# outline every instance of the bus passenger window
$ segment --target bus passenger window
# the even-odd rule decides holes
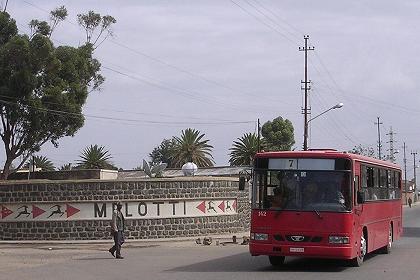
[[[359,190],[359,177],[360,176],[356,175],[354,181],[354,186],[353,195],[354,205],[357,205],[357,193]]]

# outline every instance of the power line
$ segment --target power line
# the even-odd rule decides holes
[[[172,115],[164,114],[155,114],[138,112],[134,112],[122,110],[116,110],[100,108],[93,108],[100,110],[108,112],[126,113],[138,115],[155,116],[157,116],[169,118],[184,118],[200,120],[208,120],[208,118],[200,118],[189,116],[183,116],[185,117]],[[19,100],[19,98],[10,96],[2,95],[0,95],[0,99],[2,98],[11,99],[8,101],[13,103],[14,100],[16,104]],[[61,103],[43,101],[44,104],[49,105],[64,105]],[[229,122],[234,122],[234,120],[218,119],[213,119],[214,121]]]
[[[323,62],[318,52],[315,49],[315,56],[319,61],[324,70],[335,86],[336,89],[342,94],[339,94],[347,99],[347,100],[352,101],[352,99],[357,98],[366,100],[371,102],[375,104],[379,103],[393,108],[397,107],[408,112],[420,113],[420,111],[393,103],[386,102],[382,100],[378,100],[370,97],[365,96],[361,96],[354,94],[351,95],[351,99],[347,97],[348,94],[340,87],[328,69]]]
[[[173,69],[181,73],[183,73],[200,80],[205,82],[228,90],[232,92],[248,95],[253,96],[260,97],[260,95],[256,93],[247,92],[238,90],[232,87],[213,80],[207,78],[201,75],[192,72],[175,65],[162,60],[162,59],[157,58],[135,49],[111,39],[110,42],[118,46],[128,50],[136,54],[158,63],[165,66]]]
[[[340,87],[331,74],[328,70],[324,63],[322,61],[317,51],[315,49],[315,57],[317,58],[325,72],[332,81],[338,91],[338,93],[336,93],[337,90],[335,90],[330,86],[328,81],[323,79],[324,78],[320,71],[314,62],[310,59],[311,64],[312,66],[319,75],[320,79],[324,81],[325,85],[328,90],[327,91],[339,101],[338,98],[340,98],[344,99],[347,103],[350,103],[354,105],[352,108],[354,108],[354,110],[349,110],[350,114],[354,117],[359,119],[363,121],[366,121],[361,119],[361,116],[367,113],[366,111],[363,111],[359,109],[359,104],[356,104],[355,100],[352,98],[356,95],[352,94],[351,96],[353,97],[349,98],[347,95]],[[356,110],[360,111],[360,115],[354,111]]]
[[[260,14],[264,17],[266,18],[276,26],[277,26],[281,28],[283,27],[279,25],[279,24],[265,13],[264,12],[249,1],[247,0],[243,0],[250,6]],[[286,30],[285,31],[290,35],[298,40],[300,40],[300,38]],[[297,44],[299,42],[291,40],[292,41]],[[266,10],[261,4],[259,5],[262,6],[262,9]],[[255,1],[253,2],[260,3],[256,1]]]
[[[229,1],[231,2],[242,10],[249,15],[259,22],[275,32],[277,34],[284,38],[288,41],[292,43],[293,45],[297,45],[297,43],[284,34],[280,32],[280,31],[263,21],[261,19],[250,12],[236,2],[232,0]]]
[[[184,122],[154,121],[146,120],[132,119],[118,118],[101,116],[86,114],[69,112],[57,110],[42,108],[37,107],[24,104],[20,104],[16,102],[12,102],[3,100],[0,100],[0,103],[9,105],[20,106],[22,105],[29,108],[39,111],[50,113],[54,115],[62,116],[77,117],[83,116],[84,117],[98,119],[118,121],[123,121],[140,123],[157,124],[197,124],[197,125],[201,124],[220,125],[224,124],[228,125],[237,124],[254,123],[254,121],[232,121],[210,122]]]
[[[243,111],[243,107],[239,106],[236,104],[224,102],[220,102],[216,100],[209,98],[202,98],[198,97],[199,93],[177,88],[164,85],[151,81],[141,78],[135,76],[103,65],[103,68],[118,74],[140,82],[145,83],[151,86],[162,89],[166,91],[175,92],[183,96],[199,102],[207,104],[210,103],[223,107],[230,109],[233,109],[239,111]],[[262,110],[248,110],[259,114]]]
[[[237,3],[231,0],[231,2],[232,2],[247,13],[248,14],[255,18],[261,23],[273,30],[273,28],[270,26],[266,24],[257,18],[252,14],[246,10],[241,6]],[[316,51],[315,52],[323,67],[327,72],[327,73],[333,80],[335,82],[328,70],[323,63]],[[343,134],[347,139],[353,143],[355,143],[352,139],[352,138],[347,135],[347,134],[343,132]],[[304,103],[309,103],[309,101],[307,99],[307,94],[305,94]],[[309,82],[305,80],[305,85],[304,89],[308,89],[307,83]],[[308,109],[305,105],[304,113],[308,114]],[[262,13],[264,16],[268,18],[264,13]],[[250,4],[249,1],[245,0],[246,2]],[[255,6],[251,4],[254,8],[256,8]],[[277,31],[275,28],[274,31],[277,32]],[[291,40],[288,40],[293,42],[291,43],[295,43]],[[317,68],[315,70],[319,72]],[[257,11],[262,12],[257,9]],[[277,24],[275,24],[278,26],[281,26]],[[270,19],[271,21],[273,20],[271,19]],[[306,134],[307,136],[307,131]],[[304,145],[305,147],[305,142]]]
[[[152,56],[138,50],[132,48],[124,44],[118,42],[110,38],[108,41],[118,46],[126,49],[136,54],[151,60],[160,64],[164,65],[177,71],[206,82],[214,85],[219,87],[227,89],[233,92],[258,97],[260,97],[260,94],[248,92],[242,90],[238,90],[232,87],[216,81],[207,78],[203,76],[185,69]],[[28,1],[24,0],[24,2],[44,12],[49,14],[50,12]],[[65,21],[70,23],[73,25],[78,26],[78,24],[66,19]],[[271,99],[277,101],[279,100]]]
[[[270,9],[267,8],[260,2],[256,0],[252,0],[255,2],[266,11],[272,15],[279,20],[283,22],[292,29],[296,31],[299,35],[299,36],[296,35],[290,32],[287,32],[296,38],[298,40],[300,40],[301,36],[303,36],[305,33],[298,29],[294,26],[290,24],[285,20],[276,14]]]
[[[171,92],[174,91],[182,95],[198,102],[206,103],[212,103],[216,105],[231,109],[234,109],[239,111],[243,111],[243,108],[239,106],[235,103],[219,102],[213,99],[205,98],[199,98],[199,92],[190,92],[186,90],[178,88],[171,86],[161,85],[162,82],[152,78],[144,75],[136,74],[137,75],[145,77],[146,78],[139,78],[134,76],[112,68],[102,65],[102,68],[106,69],[113,72],[141,82],[149,85],[155,87]],[[157,81],[159,83],[147,81],[149,79]],[[248,110],[256,113],[260,113],[260,110],[256,111],[252,110]],[[57,40],[53,39],[52,40],[60,43],[64,43]],[[53,102],[49,104],[54,104]],[[119,66],[117,67],[124,68]],[[24,1],[28,3],[30,2]],[[33,5],[36,7],[38,6]]]
[[[366,97],[360,96],[360,97],[353,94],[352,93],[351,98],[347,97],[347,93],[340,89],[338,84],[333,77],[326,66],[323,62],[319,54],[315,50],[315,54],[319,61],[322,67],[327,74],[338,89],[342,92],[341,94],[346,100],[355,104],[354,98],[358,98],[366,100],[369,102],[373,102],[376,104],[381,103],[385,106],[391,107],[395,109],[397,107],[403,110],[411,112],[420,113],[420,111],[415,111],[415,110],[398,105],[392,104]],[[154,61],[172,68],[189,75],[197,78],[204,81],[230,89],[234,90],[233,88],[227,87],[220,83],[210,80],[203,76],[199,75],[166,62],[160,59],[157,59],[151,56],[117,42],[114,40],[110,40],[108,41],[130,50],[136,53]],[[289,42],[294,43],[294,41],[275,28],[263,21],[247,10],[235,1],[230,1],[234,4],[240,8],[249,15],[256,19],[259,22],[272,30],[283,37],[286,36]],[[254,0],[263,10],[271,14],[279,20],[284,22],[298,33],[302,34],[302,32],[296,28],[291,24],[275,15],[271,10],[266,8],[258,1]],[[273,17],[269,17],[266,12],[262,12],[259,8],[260,13],[271,22],[275,24],[275,20]],[[43,11],[49,14],[49,12],[30,2],[24,0],[25,3]],[[256,5],[252,4],[249,1],[245,1],[252,7],[256,10]],[[360,118],[359,114],[354,113],[351,109],[350,113]],[[78,25],[68,20],[65,21],[69,22],[74,25]],[[359,106],[353,106],[357,111]],[[334,93],[331,87],[329,92]],[[275,25],[281,28],[279,24]],[[292,34],[291,32],[286,31],[287,33]],[[321,73],[318,71],[321,77],[322,77]],[[317,70],[316,68],[313,69]]]
[[[356,139],[357,141],[361,141],[350,131],[351,132],[346,132],[345,129],[346,126],[341,125],[338,123],[338,119],[334,118],[328,118],[329,122],[330,120],[331,122],[338,132],[344,136],[347,140],[354,144],[358,144],[353,140]],[[321,101],[325,108],[326,106],[327,108],[325,100],[323,100],[321,95],[320,94],[318,95],[313,95],[315,101],[317,96]],[[314,88],[312,88],[312,92],[317,93],[317,90]],[[350,137],[349,135],[350,133]]]
[[[237,90],[233,88],[207,78],[172,64],[166,62],[161,59],[156,58],[143,52],[139,51],[120,43],[114,40],[110,39],[109,41],[119,46],[127,49],[142,56],[166,66],[174,69],[212,84],[220,86],[233,91],[238,92]],[[380,103],[393,108],[398,107],[404,110],[409,112],[420,113],[420,111],[410,108],[399,105],[389,103],[364,96],[359,96],[352,94],[352,98],[345,97],[348,94],[343,90],[342,90],[322,60],[319,53],[315,50],[315,55],[319,61],[321,66],[335,85],[336,88],[344,94],[346,95],[342,95],[347,101],[354,102],[353,98],[360,98],[365,100],[369,100],[375,103],[375,104]],[[266,8],[259,2],[256,0],[252,0],[257,3],[267,11],[273,14],[278,19],[284,22],[298,33],[303,34],[299,29],[295,27],[291,24],[277,16],[273,12]],[[50,12],[28,1],[24,0],[23,2],[49,14]],[[274,29],[269,25],[264,22],[262,22],[258,17],[258,21],[272,30],[279,34],[285,35],[276,29]],[[232,0],[230,1],[239,7],[251,16],[255,18],[255,15],[254,15]],[[73,25],[77,26],[77,24],[67,19],[65,20]],[[289,39],[287,40],[295,45],[299,44]],[[242,91],[240,92],[251,95],[259,95],[257,94],[247,93]],[[276,26],[282,27],[277,23]],[[332,94],[335,91],[331,90]],[[251,5],[254,7],[256,5]],[[272,18],[271,21],[274,22]]]
[[[100,110],[108,112],[126,113],[138,115],[153,116],[157,116],[169,118],[173,119],[174,118],[181,118],[179,119],[185,118],[199,120],[207,120],[210,118],[199,118],[191,116],[179,116],[164,114],[155,114],[139,112],[135,112],[123,110],[118,110],[99,108],[93,108],[94,109]],[[9,101],[9,102],[17,104],[17,102],[20,100],[16,97],[8,96],[4,95],[0,95],[0,101],[2,99],[1,98],[5,98],[10,99]],[[235,122],[234,120],[220,119],[213,119],[213,121],[226,122]],[[43,101],[44,104],[51,105],[62,105],[62,103],[51,102]],[[63,111],[61,112],[68,113],[64,111]]]

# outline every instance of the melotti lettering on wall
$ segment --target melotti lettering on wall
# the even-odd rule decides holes
[[[40,203],[36,202],[30,203],[7,203],[1,204],[0,218],[0,222],[37,221],[53,221],[76,220],[108,220],[112,218],[113,202],[95,201],[93,202],[58,202]],[[206,216],[237,215],[237,198],[227,198],[223,199],[219,199],[185,200],[186,199],[174,200],[150,200],[128,201],[122,201],[123,207],[122,211],[127,219],[139,219],[197,217]]]

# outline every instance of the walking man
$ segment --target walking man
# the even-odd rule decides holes
[[[122,207],[122,203],[118,202],[116,204],[116,209],[114,209],[112,217],[111,226],[111,230],[113,234],[114,242],[114,246],[108,250],[110,251],[109,252],[118,259],[124,259],[121,255],[121,245],[123,244],[124,240],[124,236],[125,222],[124,217],[121,211]]]
[[[408,199],[409,208],[410,207],[411,209],[412,204],[412,200],[410,196]]]

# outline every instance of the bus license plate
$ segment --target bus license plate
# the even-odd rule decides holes
[[[303,253],[304,252],[304,248],[299,248],[291,247],[290,250],[290,252],[299,253]]]

